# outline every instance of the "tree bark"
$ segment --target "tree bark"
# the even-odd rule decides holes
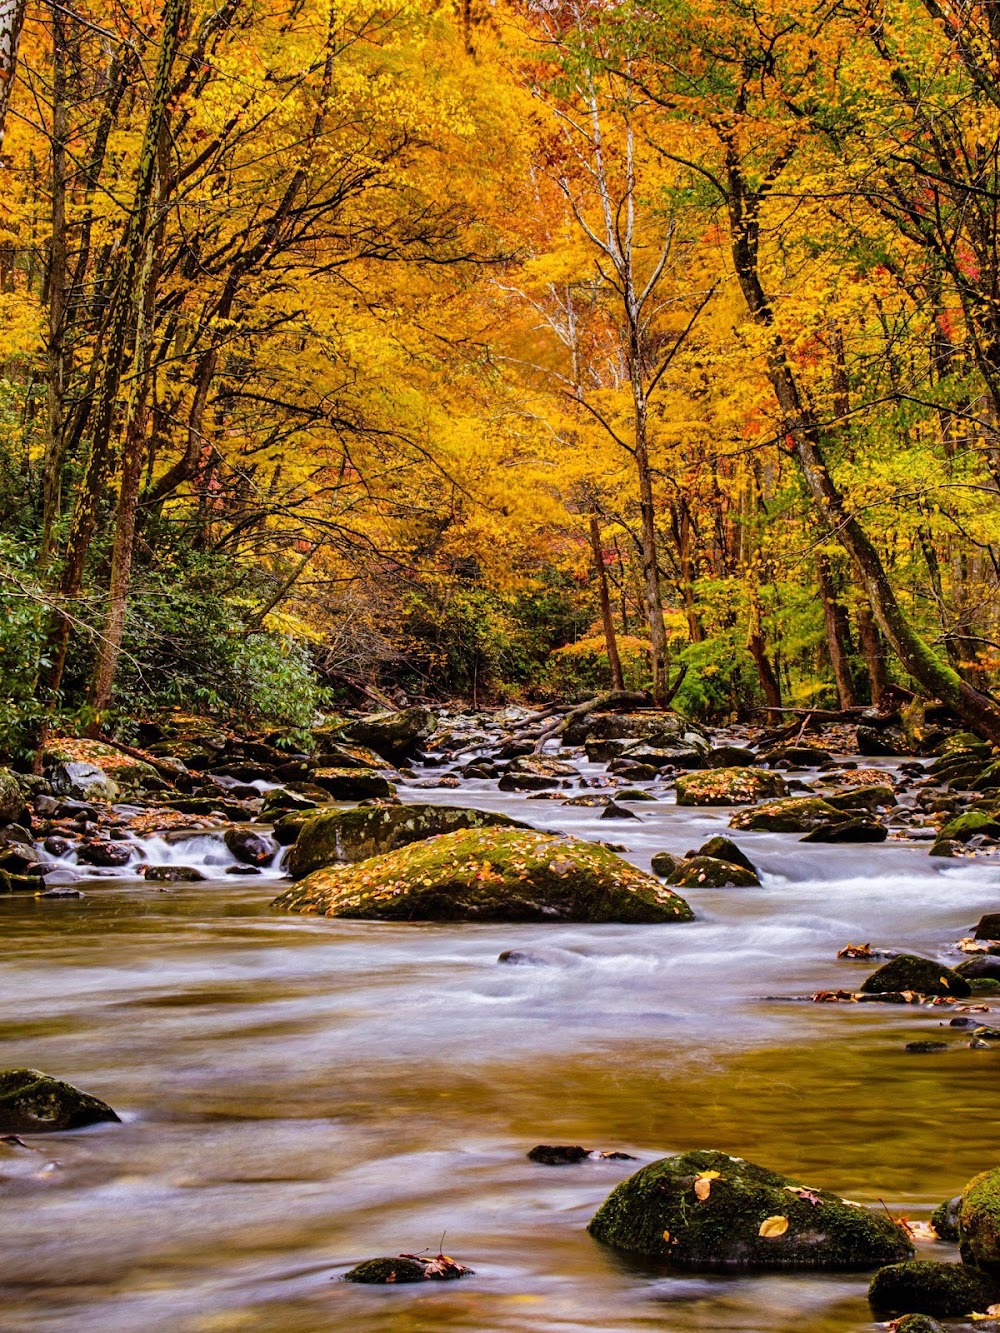
[[[886,662],[884,643],[869,606],[860,606],[857,613],[858,633],[869,679],[872,705],[880,709],[890,687],[890,679]]]
[[[589,533],[591,547],[598,584],[598,591],[604,634],[610,665],[612,689],[617,690],[624,690],[624,681],[616,634],[598,518],[593,513],[589,520]]]
[[[64,14],[60,6],[52,5],[51,235],[47,281],[48,308],[47,377],[48,421],[42,472],[42,528],[39,552],[39,567],[44,570],[52,554],[60,511],[64,452],[66,361],[65,350],[67,277],[66,210],[67,163],[66,148],[68,131],[66,95],[66,30]]]
[[[0,151],[2,149],[6,117],[15,75],[20,37],[26,10],[26,0],[0,0]]]
[[[857,703],[850,667],[850,657],[851,649],[846,611],[838,598],[836,586],[828,558],[821,553],[817,558],[817,571],[823,607],[827,646],[841,709],[851,708]]]

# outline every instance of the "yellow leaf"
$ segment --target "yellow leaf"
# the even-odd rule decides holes
[[[763,1238],[774,1238],[782,1235],[788,1230],[789,1222],[787,1216],[775,1215],[766,1219],[761,1223],[758,1234]]]
[[[710,1194],[712,1180],[720,1178],[720,1173],[714,1170],[701,1173],[696,1177],[694,1184],[694,1191],[699,1201],[703,1201],[707,1200]]]
[[[663,1240],[669,1244],[671,1237],[669,1230],[664,1230],[663,1235]]]

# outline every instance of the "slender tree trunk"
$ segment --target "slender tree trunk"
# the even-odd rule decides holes
[[[52,4],[52,44],[51,219],[52,229],[47,280],[48,296],[47,388],[48,418],[45,451],[42,470],[42,528],[39,553],[39,567],[45,569],[52,554],[60,511],[64,446],[66,371],[65,343],[66,333],[67,252],[66,241],[66,146],[68,132],[66,94],[66,29],[64,12],[58,5]]]
[[[870,684],[871,701],[876,708],[880,707],[891,683],[888,671],[883,640],[869,606],[861,605],[857,612],[858,635],[865,661]]]
[[[654,502],[651,473],[648,456],[645,404],[640,386],[636,392],[635,429],[635,457],[639,483],[641,519],[642,571],[644,598],[649,626],[652,653],[653,697],[656,704],[665,705],[668,687],[669,659],[659,574]]]
[[[26,0],[0,0],[0,150],[2,150],[6,117],[15,75],[20,37],[26,10]]]
[[[750,591],[750,621],[747,642],[747,647],[756,665],[758,676],[768,708],[779,709],[783,706],[779,680],[767,652],[766,642],[762,630],[760,602],[754,585]]]
[[[610,665],[612,690],[624,690],[624,679],[617,644],[616,634],[598,518],[592,513],[589,522],[590,542],[598,584],[598,591],[604,634]]]
[[[842,709],[853,707],[857,703],[850,668],[850,653],[849,628],[845,609],[839,600],[833,575],[827,556],[820,554],[817,558],[817,571],[823,608],[828,651],[838,695],[839,703]]]

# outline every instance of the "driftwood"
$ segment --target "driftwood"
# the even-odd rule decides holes
[[[162,762],[140,749],[112,739],[106,739],[102,742],[127,755],[152,767],[158,775],[174,785],[179,774],[175,768]]]
[[[343,673],[327,667],[322,669],[326,676],[354,690],[361,695],[385,709],[392,712],[400,711],[399,707],[373,686],[368,686]]]

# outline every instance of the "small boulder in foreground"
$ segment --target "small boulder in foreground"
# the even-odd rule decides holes
[[[971,994],[971,985],[954,970],[941,964],[909,954],[902,954],[884,964],[866,979],[859,989],[865,994],[899,993],[909,991],[927,995],[947,995],[963,998]]]
[[[600,845],[526,829],[497,827],[459,830],[430,838],[354,864],[317,870],[276,898],[273,907],[334,917],[404,921],[569,921],[646,924],[693,920],[693,914],[685,900],[654,878]]]
[[[887,1216],[719,1151],[698,1150],[652,1162],[615,1188],[593,1218],[588,1229],[596,1239],[621,1250],[669,1261],[679,1266],[695,1268],[730,1266],[743,1269],[806,1268],[829,1270],[865,1270],[909,1258],[914,1251],[908,1235]]]
[[[113,1109],[102,1101],[40,1071],[32,1069],[12,1069],[0,1071],[0,1133],[13,1134],[50,1132],[79,1128],[103,1121],[119,1122],[120,1118]]]
[[[453,1280],[472,1274],[474,1270],[443,1254],[435,1256],[404,1255],[371,1259],[360,1263],[343,1276],[343,1281],[375,1285],[419,1282],[429,1280]]]
[[[917,1314],[946,1317],[967,1315],[974,1311],[983,1312],[999,1298],[997,1284],[987,1275],[968,1265],[921,1260],[913,1260],[890,1265],[876,1273],[870,1285],[868,1295],[870,1304],[879,1312]]]

